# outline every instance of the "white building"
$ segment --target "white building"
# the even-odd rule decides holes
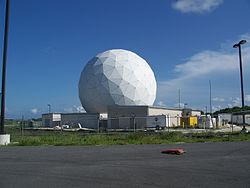
[[[143,129],[146,127],[147,123],[147,117],[149,116],[164,115],[168,118],[167,122],[169,127],[175,127],[180,126],[180,119],[182,115],[183,111],[182,109],[173,109],[161,107],[151,106],[109,106],[108,109],[108,128],[111,129],[133,129],[135,125],[136,129]],[[200,115],[201,113],[202,112],[196,110],[192,110],[191,115]]]
[[[73,128],[79,127],[79,123],[81,126],[82,127],[86,128],[97,129],[98,127],[100,118],[100,114],[98,113],[50,113],[48,114],[43,114],[42,117],[42,125],[45,127],[52,127],[65,125],[69,125],[71,127],[75,127]]]
[[[175,127],[180,126],[180,120],[184,112],[186,113],[186,111],[181,109],[173,109],[161,107],[151,106],[121,106],[115,105],[117,106],[108,106],[108,114],[90,113],[51,113],[42,115],[42,125],[45,127],[51,127],[67,125],[72,128],[79,127],[79,123],[83,128],[99,129],[97,128],[120,129],[143,129],[148,126],[149,118],[155,117],[156,121],[163,118],[159,116],[166,116],[165,125],[167,127]],[[200,111],[188,109],[189,114],[193,116],[195,115],[199,116],[201,113]]]
[[[42,117],[42,126],[45,127],[51,127],[60,126],[61,124],[61,114],[59,113],[50,113],[46,114],[43,114]]]
[[[244,112],[234,112],[233,114],[231,113],[224,113],[218,114],[218,118],[219,116],[222,122],[222,125],[224,125],[230,122],[232,122],[234,124],[242,124],[243,122],[243,114],[245,114],[245,123],[249,125],[250,125],[250,112],[248,111]]]

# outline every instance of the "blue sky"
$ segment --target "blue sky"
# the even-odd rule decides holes
[[[54,112],[71,112],[79,110],[81,106],[78,96],[78,83],[83,66],[96,54],[109,49],[120,48],[130,50],[141,56],[149,63],[155,74],[158,83],[157,96],[155,104],[170,107],[178,107],[178,90],[181,89],[181,103],[187,103],[189,107],[204,110],[205,106],[209,106],[209,79],[212,83],[213,110],[242,104],[240,98],[240,83],[238,53],[237,49],[232,48],[233,44],[244,38],[249,41],[242,47],[245,91],[246,104],[250,105],[250,27],[249,23],[250,13],[250,1],[246,0],[176,0],[60,0],[11,0],[11,7],[8,58],[7,73],[6,114],[8,118],[20,118],[23,114],[26,118],[37,117],[48,111],[48,103]],[[5,0],[0,0],[0,53],[2,58],[2,52],[4,17],[4,8]]]

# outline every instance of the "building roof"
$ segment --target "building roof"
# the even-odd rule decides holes
[[[85,112],[83,113],[46,113],[41,115],[45,115],[56,114],[65,115],[99,115],[99,113],[89,113]]]
[[[182,111],[184,109],[174,108],[169,108],[161,106],[155,106],[141,105],[111,105],[113,106],[109,106],[109,108],[112,107],[110,108],[115,107],[121,107],[121,108],[125,107],[123,108],[128,107],[133,107],[131,108],[136,107],[144,107],[157,109],[172,110],[178,110]],[[201,110],[190,109],[193,111],[201,112]]]

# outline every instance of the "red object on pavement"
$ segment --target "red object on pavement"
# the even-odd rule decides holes
[[[176,148],[178,149],[170,149],[162,150],[161,153],[168,154],[173,154],[180,155],[185,153],[184,149],[180,148]]]

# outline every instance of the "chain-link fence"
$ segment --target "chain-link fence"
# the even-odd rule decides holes
[[[250,111],[243,111],[239,112],[235,112],[231,114],[231,120],[232,124],[241,125],[248,125],[249,127],[250,123]]]
[[[153,129],[158,129],[156,130],[162,129],[178,127],[181,125],[181,121],[180,117],[176,116],[160,115],[155,115],[157,116],[152,116],[136,117],[138,116],[126,117],[108,118],[107,123],[107,128],[110,130],[117,131],[121,131],[126,130],[124,131],[129,131],[133,130],[134,131],[138,130]]]

